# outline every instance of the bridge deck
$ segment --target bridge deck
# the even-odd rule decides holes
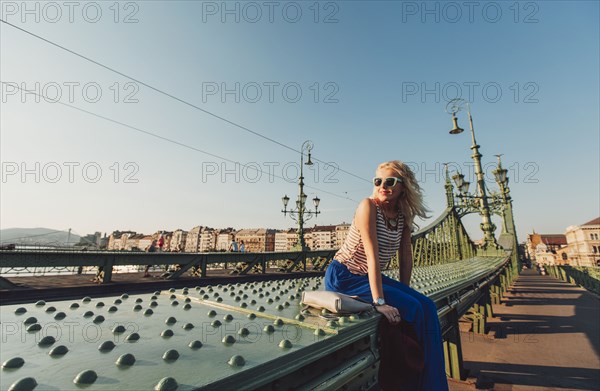
[[[541,276],[534,270],[526,270],[519,277],[501,306],[494,306],[496,318],[490,322],[490,327],[496,334],[496,338],[489,338],[468,332],[461,333],[463,356],[466,368],[470,370],[469,377],[478,378],[479,387],[497,390],[600,390],[600,304],[597,297],[581,288],[549,276]],[[451,390],[456,391],[476,388],[451,382]]]

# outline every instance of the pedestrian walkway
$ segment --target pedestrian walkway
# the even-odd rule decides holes
[[[600,390],[600,298],[579,287],[548,276],[541,276],[534,270],[524,270],[503,301],[502,305],[494,306],[495,318],[488,324],[495,337],[476,335],[470,332],[461,332],[463,356],[471,385],[450,381],[450,389],[454,391],[475,389],[527,391],[540,390]]]

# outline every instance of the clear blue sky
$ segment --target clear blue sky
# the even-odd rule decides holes
[[[351,221],[357,201],[371,193],[370,183],[324,165],[326,161],[369,181],[378,163],[396,158],[413,164],[434,218],[445,208],[441,163],[453,162],[467,172],[471,154],[469,133],[450,136],[451,118],[444,110],[448,97],[470,98],[476,133],[489,174],[489,189],[496,189],[491,173],[496,154],[503,153],[503,165],[508,168],[519,239],[532,231],[561,234],[567,226],[581,224],[600,215],[599,131],[599,2],[593,1],[476,2],[470,10],[463,2],[395,2],[391,1],[273,2],[271,8],[262,2],[224,2],[158,1],[77,3],[71,10],[60,1],[54,9],[41,2],[1,2],[3,20],[77,52],[259,134],[298,150],[305,139],[314,141],[313,157],[322,161],[306,175],[309,197],[320,196],[322,214],[307,223],[332,224]],[[73,55],[3,23],[0,27],[0,78],[3,83],[0,114],[2,170],[0,228],[27,227],[72,228],[77,234],[126,228],[146,233],[202,225],[237,228],[294,226],[294,222],[280,213],[284,193],[296,200],[296,176],[299,154]],[[137,128],[133,129],[14,90],[14,84],[52,96],[60,93],[61,101]],[[481,238],[476,215],[465,219],[473,238]],[[233,161],[262,167],[260,177],[250,168],[236,167]],[[468,128],[466,115],[459,113],[460,126]],[[223,88],[234,91],[238,82],[238,93],[221,94]],[[225,161],[197,150],[230,159]]]

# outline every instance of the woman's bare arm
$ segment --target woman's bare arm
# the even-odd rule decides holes
[[[367,259],[368,271],[368,275],[372,296],[374,301],[378,298],[384,298],[382,286],[381,274],[379,260],[379,252],[377,239],[376,222],[377,214],[376,207],[370,199],[364,199],[359,205],[356,212],[355,219],[356,226],[359,230]]]

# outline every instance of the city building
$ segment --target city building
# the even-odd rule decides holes
[[[556,254],[556,251],[566,246],[567,244],[566,236],[563,234],[539,234],[534,232],[528,235],[526,244],[527,254],[533,262],[537,262],[537,255],[543,253],[549,253]],[[544,260],[548,260],[550,258],[545,255]]]
[[[216,241],[218,233],[215,229],[207,227],[202,227],[200,233],[198,251],[203,252],[212,252],[216,251]]]
[[[146,251],[146,250],[151,244],[154,239],[152,235],[141,235],[140,239],[139,237],[138,239],[137,246],[136,246],[139,250],[140,251]]]
[[[243,229],[236,232],[235,237],[238,244],[244,241],[246,252],[270,252],[274,251],[275,245],[275,230],[262,228],[258,229]]]
[[[216,251],[228,251],[231,242],[235,237],[235,230],[232,228],[225,228],[227,229],[222,229],[218,231],[217,235],[216,244]]]
[[[560,258],[572,266],[600,266],[600,216],[583,224],[567,227],[565,236],[567,241],[567,247],[560,253]]]
[[[320,250],[333,249],[337,240],[336,225],[319,226],[315,225],[313,228],[309,229],[305,239],[308,247],[312,250]]]
[[[334,248],[340,249],[339,248],[341,247],[345,240],[348,234],[351,225],[344,222],[343,223],[336,226],[335,233],[335,239]]]
[[[171,238],[169,247],[169,251],[174,252],[184,251],[185,249],[186,240],[188,232],[180,229],[173,231]]]
[[[298,242],[298,238],[297,229],[291,229],[275,232],[275,246],[274,251],[280,252],[284,252],[293,251]]]
[[[107,250],[112,251],[121,251],[125,249],[127,241],[129,237],[137,233],[134,231],[119,231],[115,231],[109,236]]]

